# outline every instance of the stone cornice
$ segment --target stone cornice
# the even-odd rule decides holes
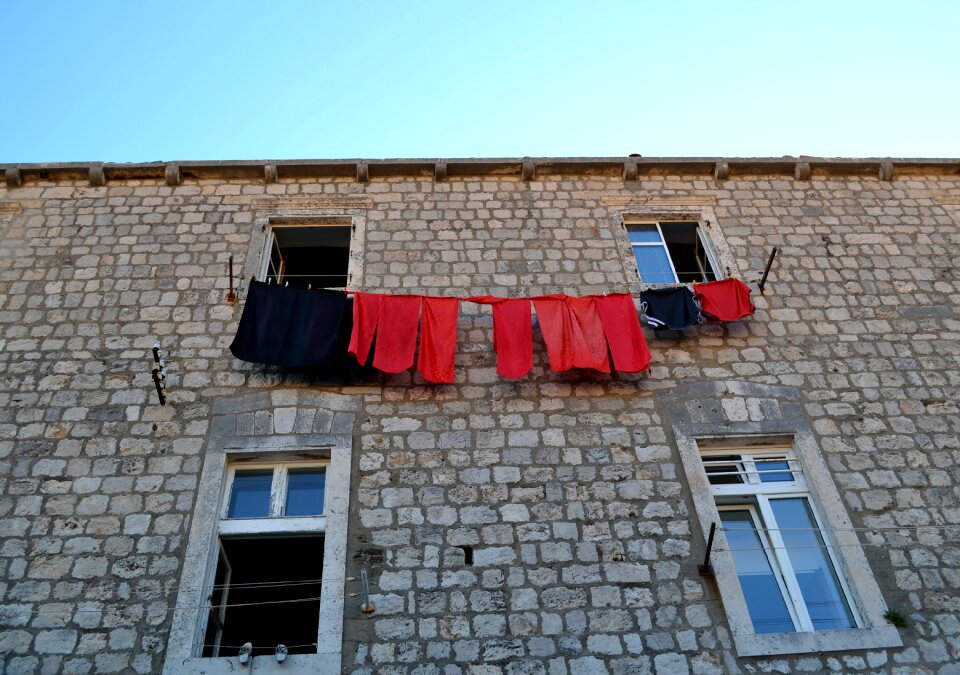
[[[157,180],[173,185],[208,179],[234,179],[267,182],[316,177],[335,177],[364,182],[389,177],[411,177],[426,180],[447,180],[459,177],[510,176],[529,182],[543,176],[572,175],[620,176],[629,183],[650,175],[679,175],[710,176],[719,182],[745,176],[782,176],[801,181],[831,176],[868,176],[886,180],[904,176],[929,175],[960,175],[960,158],[823,158],[802,156],[771,158],[729,158],[707,157],[663,158],[652,157],[556,158],[367,159],[281,160],[201,161],[126,163],[79,162],[73,163],[0,163],[9,189],[32,181],[88,181],[94,186],[113,181],[136,180]]]

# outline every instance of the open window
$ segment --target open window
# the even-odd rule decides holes
[[[649,284],[687,283],[713,281],[721,278],[719,265],[710,240],[697,221],[657,221],[626,223],[628,235],[637,266],[638,273],[642,281]]]
[[[290,654],[317,654],[326,519],[324,514],[327,462],[307,461],[263,463],[255,461],[229,464],[217,531],[219,556],[209,596],[209,611],[203,641],[202,657],[235,656],[248,641],[253,647],[251,657],[273,655],[278,645],[284,645]]]
[[[287,222],[283,219],[272,219],[267,237],[261,279],[270,283],[279,283],[302,288],[341,288],[347,286],[350,269],[350,249],[352,233],[351,222],[340,218],[307,222],[295,221]]]

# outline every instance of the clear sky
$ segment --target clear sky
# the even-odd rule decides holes
[[[0,162],[422,157],[613,156],[778,156],[782,155],[960,157],[960,2],[952,0],[663,1],[533,0],[335,2],[282,0],[44,1],[0,0],[0,39],[4,65],[0,81]]]

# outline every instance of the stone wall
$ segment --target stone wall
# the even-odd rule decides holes
[[[960,656],[960,345],[959,176],[874,177],[814,175],[810,180],[758,175],[717,181],[703,176],[644,175],[639,180],[572,174],[521,179],[513,177],[285,179],[273,184],[242,180],[120,181],[105,185],[29,180],[0,190],[0,657],[4,673],[157,672],[162,662],[215,400],[283,388],[357,396],[342,670],[355,673],[840,672],[956,673]],[[647,335],[655,362],[649,375],[551,374],[538,330],[533,373],[511,382],[495,375],[489,309],[462,304],[455,385],[428,385],[411,373],[340,383],[239,362],[227,351],[243,305],[226,303],[228,256],[233,255],[245,279],[256,270],[263,213],[363,215],[363,289],[457,295],[640,290],[620,222],[624,214],[687,214],[706,219],[729,272],[754,283],[773,245],[781,249],[756,315],[742,322]],[[866,556],[888,605],[908,617],[901,648],[738,659],[717,590],[696,572],[705,547],[662,398],[676,387],[720,380],[794,388],[855,528],[904,526],[861,533]],[[158,406],[150,375],[150,347],[157,338],[168,353],[169,405]],[[376,613],[362,615],[356,580],[362,567],[372,575]],[[731,419],[764,418],[748,397],[723,405]]]

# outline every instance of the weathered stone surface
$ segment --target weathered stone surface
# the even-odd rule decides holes
[[[957,210],[945,206],[960,190],[956,175],[910,175],[881,164],[878,176],[822,175],[819,169],[778,176],[742,175],[719,160],[715,177],[652,174],[630,162],[606,175],[555,175],[529,161],[503,175],[464,176],[440,161],[417,177],[383,177],[362,163],[339,178],[294,178],[266,168],[262,180],[196,181],[172,165],[153,181],[50,181],[8,173],[0,194],[0,666],[4,672],[159,672],[185,548],[209,435],[257,436],[346,433],[355,437],[346,576],[369,570],[378,612],[364,617],[356,597],[346,597],[343,671],[401,673],[951,672],[960,657],[959,626],[960,352]],[[253,201],[305,215],[363,214],[362,289],[449,296],[641,291],[621,224],[623,215],[706,219],[727,273],[755,283],[773,245],[781,250],[754,317],[729,324],[704,324],[675,335],[644,330],[654,356],[649,374],[551,373],[539,327],[534,330],[534,371],[513,381],[497,376],[489,308],[461,304],[455,383],[430,386],[413,372],[348,381],[242,363],[228,351],[243,305],[225,306],[224,264],[231,254],[248,276],[261,255],[261,208]],[[664,415],[664,400],[694,389],[707,404],[682,411],[688,424],[809,420],[888,605],[910,618],[902,648],[737,659],[718,593],[695,570],[703,554],[689,487]],[[149,375],[150,347],[159,338],[167,355],[169,405],[158,406]]]

